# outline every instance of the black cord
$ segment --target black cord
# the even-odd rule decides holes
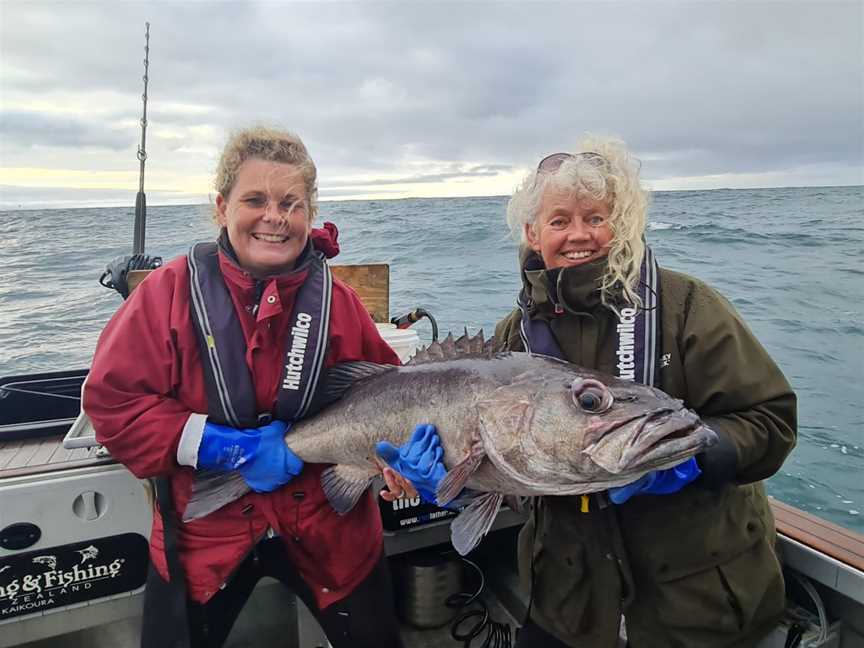
[[[805,627],[797,623],[793,623],[790,627],[787,634],[787,638],[784,645],[784,648],[798,648],[803,638]]]
[[[478,648],[512,648],[511,630],[509,624],[497,622],[492,620],[487,606],[479,597],[485,587],[485,577],[479,566],[472,561],[462,558],[461,560],[475,569],[480,580],[477,590],[473,593],[464,592],[451,595],[446,599],[445,604],[449,607],[457,610],[451,628],[451,635],[455,640],[463,642],[463,648],[471,648],[472,642],[476,639],[485,631],[485,638]],[[475,609],[465,609],[473,605]]]
[[[396,325],[400,329],[407,328],[424,317],[428,318],[432,327],[432,342],[438,341],[439,334],[437,322],[433,316],[429,312],[422,308],[416,308],[416,309],[400,317],[395,317],[391,318],[391,323]]]

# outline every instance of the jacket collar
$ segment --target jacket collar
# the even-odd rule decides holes
[[[551,314],[555,312],[555,306],[559,305],[569,312],[591,312],[602,305],[600,289],[602,277],[607,267],[607,260],[603,258],[580,266],[564,268],[546,269],[540,256],[530,249],[522,248],[520,253],[523,287],[529,299],[529,307],[532,311]]]

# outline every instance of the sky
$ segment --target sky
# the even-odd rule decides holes
[[[660,190],[864,184],[864,2],[533,2],[248,2],[60,2],[0,0],[0,209],[133,204],[137,189],[145,22],[151,23],[145,189],[149,205],[211,202],[213,178],[220,150],[230,130],[257,123],[291,129],[303,138],[318,167],[321,200],[509,194],[539,159],[551,152],[572,150],[585,132],[620,136],[642,161],[642,178],[649,189]]]

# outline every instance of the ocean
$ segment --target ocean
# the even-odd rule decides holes
[[[662,266],[692,274],[708,282],[729,298],[790,380],[799,397],[799,441],[779,473],[768,481],[768,491],[779,499],[853,530],[864,532],[864,285],[864,187],[850,187],[662,192],[653,194],[648,238]],[[484,329],[488,334],[513,305],[519,285],[515,246],[503,221],[506,197],[322,202],[318,221],[330,220],[339,226],[342,251],[337,263],[390,263],[392,316],[421,306],[434,315],[442,332]],[[131,251],[133,207],[0,212],[0,376],[80,368],[88,365],[100,330],[120,303],[120,296],[96,283],[108,260]],[[147,222],[147,251],[167,259],[185,253],[191,243],[216,236],[209,205],[149,207]],[[415,325],[423,340],[431,339],[427,320]]]

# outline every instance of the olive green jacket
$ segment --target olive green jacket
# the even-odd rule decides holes
[[[568,645],[605,648],[615,646],[622,612],[632,648],[751,646],[777,622],[784,606],[784,584],[775,548],[774,521],[761,481],[777,472],[796,440],[796,398],[785,378],[728,301],[704,283],[680,273],[660,269],[662,351],[659,366],[661,388],[698,412],[707,425],[729,440],[738,457],[734,483],[711,490],[696,481],[674,495],[636,495],[623,505],[612,505],[602,493],[585,501],[578,497],[544,497],[533,501],[533,513],[520,535],[519,562],[524,585],[531,588],[530,616],[536,623]],[[568,305],[564,315],[554,315],[544,269],[525,273],[526,288],[533,301],[531,317],[547,319],[565,357],[571,362],[615,375],[616,317],[601,302],[597,288],[604,261],[562,270],[558,283],[559,299]],[[496,341],[499,349],[522,350],[518,308],[496,326]]]

